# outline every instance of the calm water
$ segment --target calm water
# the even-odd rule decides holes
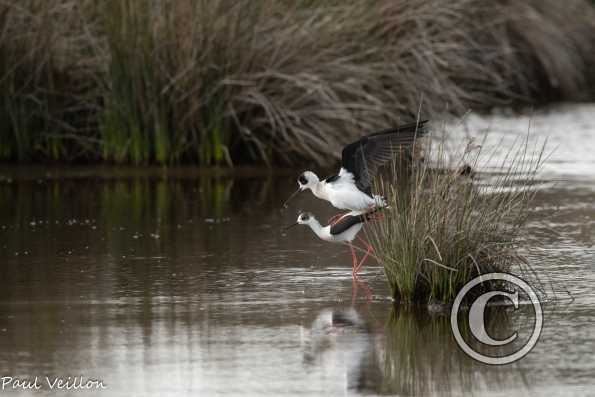
[[[142,171],[79,168],[68,170],[0,167],[0,375],[32,380],[37,376],[43,389],[35,391],[3,390],[8,395],[194,396],[229,395],[501,395],[595,395],[595,106],[565,107],[548,116],[532,115],[532,130],[538,138],[549,136],[553,153],[542,177],[556,181],[544,184],[533,206],[531,233],[537,243],[534,265],[558,299],[545,305],[544,329],[537,347],[520,362],[500,368],[477,363],[460,352],[452,336],[447,315],[393,308],[380,266],[373,262],[364,268],[360,283],[352,282],[349,250],[317,240],[309,230],[296,228],[286,235],[280,229],[295,221],[297,209],[307,209],[325,219],[334,213],[327,205],[306,195],[283,213],[279,206],[295,187],[294,175],[224,176],[201,175],[190,170]],[[527,130],[530,118],[471,118],[457,129],[461,133],[489,127],[494,132],[486,144],[496,145]],[[104,382],[104,390],[51,392],[45,383],[45,376],[94,378]],[[524,326],[522,310],[492,320],[491,331],[504,335]]]

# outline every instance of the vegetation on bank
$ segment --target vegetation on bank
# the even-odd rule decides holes
[[[448,155],[443,142],[425,147],[426,161],[416,163],[411,169],[409,177],[393,172],[393,177],[378,181],[378,191],[385,196],[390,207],[384,211],[386,220],[370,223],[368,235],[378,261],[382,264],[394,298],[401,302],[411,303],[452,302],[456,295],[467,282],[481,274],[524,270],[528,269],[528,262],[521,252],[529,204],[536,190],[536,174],[543,162],[543,147],[538,150],[529,150],[526,140],[513,147],[498,167],[489,169],[489,174],[483,175],[479,171],[486,171],[479,162],[481,146],[471,143],[460,157]],[[495,287],[493,282],[485,282],[481,286],[485,291]],[[474,172],[469,175],[460,175],[468,164]]]
[[[337,160],[328,154],[362,133],[406,121],[423,105],[424,114],[434,117],[443,114],[561,100],[592,99],[595,64],[595,9],[589,0],[541,0],[486,2],[471,0],[324,1],[246,0],[164,0],[156,2],[141,0],[66,0],[62,1],[12,0],[0,2],[0,161],[102,161],[138,164],[194,163],[204,165],[243,163],[286,164],[308,161],[324,166]]]

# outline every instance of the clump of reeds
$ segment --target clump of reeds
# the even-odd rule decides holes
[[[89,139],[94,140],[91,116],[95,105],[87,100],[94,88],[94,83],[85,64],[93,57],[86,48],[83,32],[84,21],[81,17],[82,2],[65,1],[59,2],[40,2],[32,0],[0,2],[0,160],[29,161],[39,159],[69,160],[79,155],[89,156]]]
[[[595,8],[588,0],[529,0],[522,2],[480,2],[472,0],[323,1],[221,0],[104,1],[66,0],[60,2],[21,0],[0,2],[0,160],[72,160],[170,164],[187,162],[205,165],[250,163],[287,164],[309,161],[328,166],[337,160],[342,146],[365,132],[401,123],[415,114],[422,97],[425,112],[435,115],[539,103],[546,101],[588,99],[595,95],[589,87],[595,68]]]
[[[378,259],[382,264],[394,298],[399,301],[413,303],[452,302],[463,285],[478,275],[493,272],[506,272],[518,266],[517,270],[526,270],[528,263],[521,253],[524,228],[528,213],[528,205],[536,190],[536,173],[542,163],[543,150],[529,150],[528,142],[517,142],[498,167],[485,170],[479,162],[481,146],[470,144],[460,156],[453,156],[446,151],[443,142],[427,144],[425,148],[426,161],[414,163],[409,174],[398,172],[399,176],[379,181],[379,191],[386,196],[390,207],[385,212],[385,221],[372,223],[368,234]],[[483,283],[485,289],[494,288],[488,283]]]

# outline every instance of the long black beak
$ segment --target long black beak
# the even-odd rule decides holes
[[[285,202],[283,205],[283,208],[287,208],[287,204],[300,193],[303,191],[302,189],[298,188]]]
[[[283,227],[283,231],[286,231],[291,228],[299,224],[299,223],[296,222],[296,223],[290,225],[284,228]]]

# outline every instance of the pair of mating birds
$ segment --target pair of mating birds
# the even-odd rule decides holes
[[[326,241],[348,244],[351,250],[353,265],[353,276],[357,274],[372,251],[372,245],[358,237],[366,252],[362,259],[358,261],[353,242],[366,221],[381,219],[377,211],[387,206],[385,199],[381,196],[372,194],[371,189],[375,176],[381,167],[394,159],[399,152],[410,152],[417,138],[427,134],[426,119],[368,135],[342,148],[342,165],[338,174],[320,180],[316,174],[310,171],[303,172],[298,179],[298,190],[290,196],[283,206],[285,209],[290,200],[305,190],[311,190],[316,197],[328,201],[336,208],[351,211],[344,214],[339,214],[330,219],[328,226],[322,226],[312,214],[305,212],[299,214],[297,222],[287,227],[286,230],[299,224],[309,226],[318,237]]]

